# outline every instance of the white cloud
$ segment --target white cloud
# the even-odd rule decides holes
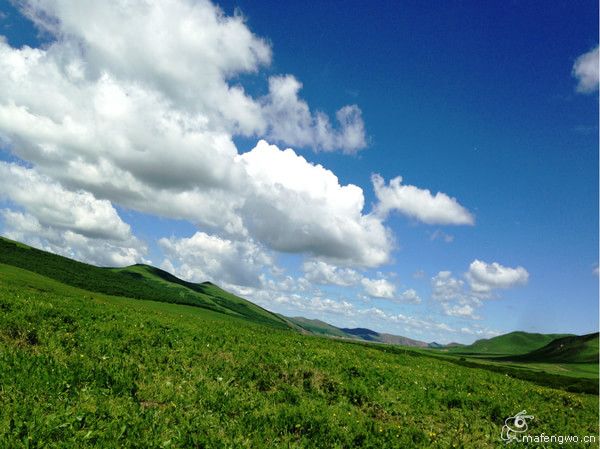
[[[248,189],[240,194],[247,196],[241,212],[245,223],[251,233],[274,249],[287,252],[305,252],[337,262],[368,266],[376,266],[387,262],[392,246],[391,237],[379,218],[362,214],[364,199],[362,189],[352,184],[343,186],[332,172],[319,165],[313,165],[290,149],[283,151],[261,140],[253,150],[238,157],[237,161],[243,166],[250,179]]]
[[[12,163],[0,162],[0,200],[6,200],[27,212],[24,213],[6,208],[2,210],[3,232],[7,237],[28,243],[34,246],[90,263],[105,265],[128,265],[143,261],[147,250],[144,244],[132,235],[130,226],[121,219],[117,212],[109,201],[96,199],[91,193],[83,191],[69,191],[56,182],[32,169],[26,168]]]
[[[355,270],[348,268],[340,268],[322,261],[317,261],[311,260],[303,263],[302,268],[305,274],[304,277],[309,281],[315,284],[324,285],[351,286],[357,284],[361,278],[360,274]]]
[[[451,271],[441,271],[431,279],[432,289],[432,298],[441,302],[448,302],[454,300],[463,298],[464,294],[464,281],[453,277]]]
[[[469,304],[461,304],[455,305],[457,304],[452,305],[447,303],[443,303],[444,313],[449,316],[474,319],[478,319],[481,318],[475,315],[475,310],[473,306]]]
[[[495,262],[490,264],[475,259],[470,265],[468,272],[463,276],[467,279],[468,285],[461,279],[453,277],[451,271],[441,271],[431,279],[432,298],[441,304],[443,312],[449,316],[477,319],[482,318],[474,313],[482,304],[482,300],[493,298],[492,294],[495,289],[506,289],[527,283],[529,275],[527,271],[522,267],[513,268],[505,267]]]
[[[372,297],[376,298],[380,298],[393,299],[396,292],[396,288],[394,284],[385,279],[370,279],[365,277],[361,281],[363,287],[366,294]]]
[[[270,78],[270,93],[258,99],[248,96],[240,85],[231,80],[241,73],[255,73],[271,61],[270,45],[250,32],[241,16],[228,17],[208,1],[172,0],[165,2],[132,1],[127,3],[97,2],[83,8],[79,2],[63,0],[40,0],[20,4],[31,18],[56,39],[45,49],[15,48],[0,40],[0,135],[16,156],[33,164],[38,171],[61,183],[67,191],[86,191],[96,197],[142,212],[178,219],[184,219],[227,238],[248,239],[279,251],[310,254],[336,263],[375,266],[387,262],[393,241],[379,217],[363,213],[364,197],[360,187],[340,184],[333,172],[311,164],[292,150],[283,151],[262,141],[252,151],[240,155],[232,140],[234,135],[267,135],[282,141],[289,130],[291,143],[327,150],[356,151],[364,142],[364,131],[359,109],[354,106],[346,106],[336,113],[340,126],[334,130],[323,113],[312,113],[306,103],[298,97],[299,83],[291,76]]]
[[[422,301],[416,290],[412,289],[407,289],[399,296],[398,300],[401,302],[405,302],[414,304],[418,304]]]
[[[131,230],[129,225],[123,222],[109,201],[96,199],[92,194],[84,191],[71,192],[47,177],[39,174],[33,169],[28,169],[12,163],[0,162],[0,198],[9,199],[25,209],[37,218],[41,225],[64,230],[70,230],[90,238],[104,238],[117,241],[125,241],[131,239]]]
[[[479,260],[475,260],[470,265],[466,276],[469,282],[472,291],[478,294],[488,294],[494,289],[505,289],[514,287],[518,285],[522,285],[527,283],[530,274],[521,266],[515,268],[505,267],[495,262],[489,264]]]
[[[0,209],[0,216],[3,222],[3,234],[11,239],[26,243],[37,248],[89,263],[102,266],[126,266],[141,262],[150,263],[143,258],[147,251],[145,245],[134,237],[124,240],[112,240],[104,238],[94,238],[83,235],[68,229],[60,229],[42,225],[37,218],[30,214],[15,211],[8,209]]]
[[[591,93],[598,90],[599,80],[599,47],[597,47],[578,57],[573,65],[572,74],[578,80],[577,91],[583,93]]]
[[[164,268],[187,280],[199,282],[210,281],[221,284],[225,283],[243,286],[259,286],[262,269],[273,263],[271,257],[258,245],[251,241],[232,241],[202,232],[197,232],[189,238],[163,238],[159,240],[159,244],[168,258],[161,264]]]
[[[384,179],[380,175],[376,174],[371,177],[377,199],[376,212],[380,217],[386,217],[390,212],[395,210],[403,214],[428,224],[459,225],[474,225],[474,218],[470,212],[459,204],[457,200],[441,192],[432,195],[430,191],[410,185],[401,185],[402,177],[393,178],[387,186]]]
[[[269,82],[269,95],[263,99],[263,106],[269,125],[266,135],[267,139],[302,147],[312,147],[316,150],[331,151],[341,147],[345,153],[354,153],[366,146],[364,126],[360,110],[356,105],[346,106],[337,111],[336,116],[339,126],[338,130],[333,129],[327,115],[320,112],[312,114],[306,102],[298,98],[298,93],[303,85],[292,76],[270,77]]]

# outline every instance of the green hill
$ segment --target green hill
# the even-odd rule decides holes
[[[502,335],[488,339],[481,339],[476,341],[472,345],[448,348],[448,352],[459,354],[472,355],[501,356],[514,355],[522,355],[541,348],[558,338],[569,336],[569,334],[545,334],[521,332],[517,331]]]
[[[393,335],[394,334],[381,333],[365,328],[342,328],[341,330],[347,334],[365,341],[383,343],[399,345],[403,346],[420,347],[424,348],[429,346],[427,343],[401,336]]]
[[[0,263],[22,268],[68,285],[89,291],[117,296],[196,306],[226,314],[243,317],[255,322],[281,328],[296,328],[293,324],[273,313],[223,290],[209,282],[198,284],[184,281],[160,269],[146,265],[135,265],[124,268],[103,268],[83,263],[61,256],[53,254],[4,238],[0,236]]]
[[[597,363],[599,358],[599,333],[593,333],[581,336],[569,336],[555,339],[545,346],[541,348],[522,355],[507,358],[514,361],[540,362],[549,363]]]
[[[523,397],[539,419],[535,432],[596,435],[598,419],[597,389],[593,395],[566,391],[575,382],[587,382],[597,387],[597,379],[566,379],[560,389],[520,380],[508,373],[468,367],[407,348],[336,339],[325,339],[260,324],[239,315],[220,313],[200,307],[112,296],[77,288],[20,268],[0,263],[0,448],[277,448],[401,448],[498,448],[500,431],[505,419],[522,406]],[[152,276],[164,276],[142,266],[129,269],[160,285]]]
[[[286,318],[290,321],[296,324],[300,327],[308,332],[316,335],[320,335],[344,338],[352,338],[352,336],[347,334],[340,329],[334,326],[320,320],[316,319],[309,319],[301,317],[294,317],[290,318]]]

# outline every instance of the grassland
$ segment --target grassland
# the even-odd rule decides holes
[[[467,367],[389,345],[358,344],[301,334],[285,328],[254,323],[245,317],[187,305],[125,298],[81,289],[13,266],[0,265],[0,448],[71,448],[232,447],[396,448],[500,447],[499,435],[504,418],[524,409],[536,416],[529,429],[535,433],[598,434],[598,396],[548,388],[491,371]]]
[[[505,356],[522,355],[541,348],[550,343],[556,339],[568,336],[570,334],[548,334],[530,333],[517,331],[487,339],[482,339],[477,341],[471,345],[449,348],[447,352],[456,354],[487,357],[492,356]]]
[[[208,282],[197,284],[184,281],[164,271],[154,267],[140,264],[124,268],[103,268],[79,262],[68,258],[53,254],[4,238],[0,236],[0,263],[22,268],[66,284],[93,292],[125,297],[196,306],[234,316],[243,317],[251,321],[279,328],[298,328],[293,323],[250,302],[231,294]]]

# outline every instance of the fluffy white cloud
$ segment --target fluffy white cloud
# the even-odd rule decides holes
[[[341,185],[333,172],[311,164],[291,150],[283,151],[262,141],[252,150],[240,156],[233,142],[233,135],[267,135],[279,140],[320,149],[353,152],[365,145],[364,131],[359,109],[348,105],[337,112],[339,127],[333,128],[324,114],[311,112],[307,104],[297,96],[301,85],[291,76],[271,77],[267,95],[253,99],[231,80],[240,74],[256,72],[271,61],[270,45],[251,33],[241,16],[228,17],[208,1],[170,0],[164,2],[132,1],[97,2],[84,8],[80,2],[61,0],[38,0],[19,3],[28,16],[55,39],[46,49],[14,48],[0,40],[0,135],[14,154],[71,191],[82,190],[113,203],[155,215],[188,220],[225,238],[248,239],[280,251],[306,253],[344,264],[375,266],[387,261],[393,244],[380,218],[362,212],[365,198],[359,186]]]
[[[431,279],[432,295],[433,299],[440,302],[442,307],[443,313],[449,316],[462,318],[479,319],[475,312],[475,308],[481,306],[481,300],[465,288],[465,282],[452,276],[451,271],[441,271]]]
[[[475,316],[475,311],[474,307],[470,304],[456,304],[452,305],[447,303],[442,304],[444,311],[444,313],[449,316],[474,319],[480,319],[476,314]]]
[[[518,285],[522,285],[527,283],[530,274],[521,266],[515,268],[505,267],[496,262],[489,264],[479,260],[475,260],[470,265],[466,276],[469,282],[472,291],[478,294],[488,294],[494,289],[504,289],[511,288]]]
[[[340,148],[346,153],[354,153],[366,146],[364,126],[360,110],[356,105],[346,106],[337,111],[336,116],[339,126],[337,130],[333,128],[327,115],[320,112],[312,114],[306,102],[298,98],[298,93],[302,86],[292,75],[277,77],[270,77],[269,82],[269,93],[263,100],[263,107],[268,125],[267,138],[292,145],[303,147],[312,147],[317,150],[330,151]]]
[[[377,199],[376,212],[379,216],[385,217],[394,210],[428,224],[459,225],[474,225],[474,218],[470,212],[459,204],[457,200],[441,192],[432,195],[430,191],[410,185],[401,185],[402,177],[393,178],[387,186],[384,179],[380,175],[376,174],[371,177]]]
[[[42,226],[65,230],[70,230],[90,238],[103,238],[118,241],[125,241],[131,239],[131,233],[130,226],[121,220],[117,212],[109,201],[96,199],[92,194],[82,191],[72,192],[67,190],[47,177],[39,174],[33,169],[28,169],[12,163],[0,162],[0,198],[9,199],[24,208],[38,220]]]
[[[263,268],[272,264],[272,259],[260,246],[251,241],[234,241],[207,234],[203,232],[197,232],[189,238],[161,238],[159,243],[168,258],[162,263],[162,267],[188,280],[200,282],[209,280],[221,284],[225,283],[243,286],[260,286],[260,275]]]
[[[490,264],[475,259],[470,265],[468,272],[463,276],[467,279],[468,285],[461,279],[453,277],[451,271],[441,271],[431,279],[432,298],[440,302],[444,313],[449,316],[477,319],[481,318],[475,314],[476,309],[482,305],[482,300],[492,298],[493,289],[506,289],[527,283],[529,275],[527,271],[522,267],[513,268],[505,267],[495,262]]]
[[[464,295],[464,281],[453,277],[451,271],[441,271],[431,279],[432,293],[432,298],[441,302],[448,302],[457,299],[461,299]]]
[[[599,87],[599,47],[597,47],[578,57],[575,62],[572,71],[573,76],[578,79],[577,91],[583,93],[591,93],[597,91]]]
[[[34,247],[82,261],[102,266],[126,266],[142,262],[150,262],[143,258],[147,251],[145,245],[134,237],[124,240],[114,240],[103,238],[94,238],[83,235],[68,229],[51,227],[42,225],[38,219],[32,215],[7,209],[0,209],[0,217],[3,223],[3,234],[8,238],[29,244]]]
[[[361,279],[360,274],[355,270],[348,268],[340,268],[322,261],[315,261],[311,260],[303,263],[302,268],[305,274],[304,276],[306,280],[312,283],[320,285],[328,285],[349,286],[357,284]]]
[[[27,212],[25,213],[8,209],[2,209],[3,231],[7,237],[26,242],[34,246],[81,260],[102,265],[128,265],[142,261],[146,250],[145,245],[133,236],[129,225],[121,220],[117,212],[109,201],[96,199],[91,193],[83,191],[70,191],[51,179],[32,170],[12,163],[0,162],[0,200],[6,200]]]
[[[363,278],[361,281],[363,287],[366,294],[372,297],[376,298],[380,298],[393,299],[395,295],[396,291],[396,286],[392,283],[385,279],[375,279]]]
[[[251,233],[274,249],[289,252],[305,252],[341,263],[347,262],[367,266],[376,266],[386,262],[392,247],[391,237],[379,218],[369,214],[363,214],[364,196],[361,188],[352,184],[341,186],[335,174],[319,165],[310,163],[290,149],[283,151],[261,140],[253,150],[237,157],[237,161],[243,166],[250,179],[248,189],[240,193],[246,197],[242,210],[245,224]]]
[[[414,304],[418,304],[422,302],[421,298],[416,291],[417,290],[412,289],[408,289],[406,290],[400,294],[398,300],[401,302],[405,302]]]

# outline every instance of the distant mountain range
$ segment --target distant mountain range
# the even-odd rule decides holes
[[[426,348],[444,353],[461,356],[492,357],[497,360],[534,361],[545,361],[571,363],[596,363],[598,359],[598,333],[581,336],[566,334],[541,334],[521,332],[513,332],[488,339],[481,339],[470,345],[452,343],[445,345],[434,342],[429,343],[401,336],[378,332],[365,328],[339,328],[320,320],[301,317],[287,317],[267,310],[249,301],[228,292],[210,282],[198,283],[187,282],[163,270],[148,265],[138,264],[122,268],[97,267],[34,248],[24,244],[0,237],[0,264],[10,265],[33,272],[62,283],[89,291],[117,296],[189,305],[237,317],[260,324],[314,335],[420,348]]]

